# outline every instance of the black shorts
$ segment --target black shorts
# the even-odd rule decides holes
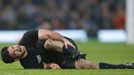
[[[60,60],[59,64],[61,68],[66,69],[75,69],[75,61],[79,60],[80,59],[86,59],[85,56],[86,58],[86,54],[82,52],[79,52],[78,50],[76,51],[75,51],[69,54],[64,54],[60,57],[58,58],[60,59],[59,62]]]
[[[67,54],[69,53],[61,53],[54,51],[49,51],[51,50],[47,51],[46,50],[45,57],[45,62],[48,63],[54,63],[58,64],[61,68],[66,69],[74,69],[75,67],[75,61],[79,59],[83,59],[84,57],[79,56],[80,54],[81,53],[77,50],[77,45],[76,44],[72,39],[65,37],[66,38],[76,47],[76,49],[75,49],[71,47],[72,48],[70,49],[75,51],[72,53]],[[76,58],[72,58],[75,56],[76,56]]]

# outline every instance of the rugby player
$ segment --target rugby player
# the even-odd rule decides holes
[[[87,60],[86,59],[86,54],[82,52],[79,51],[75,42],[71,39],[63,36],[58,33],[52,31],[41,29],[37,29],[39,30],[34,30],[28,31],[24,34],[18,45],[14,45],[2,48],[1,53],[2,61],[5,63],[11,63],[17,60],[19,60],[21,65],[26,69],[49,69],[47,68],[53,69],[57,69],[61,68],[66,69],[134,69],[134,65],[133,63],[123,64],[117,64],[117,65],[105,63],[93,63]]]

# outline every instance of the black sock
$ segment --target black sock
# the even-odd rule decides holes
[[[125,69],[127,67],[125,65],[121,64],[116,65],[112,64],[104,63],[99,63],[99,68],[102,69]]]
[[[69,45],[67,49],[64,44],[63,49],[64,53],[72,53],[76,51],[76,49],[70,46]]]

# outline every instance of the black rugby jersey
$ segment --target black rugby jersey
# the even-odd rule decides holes
[[[19,41],[19,45],[21,45],[25,46],[28,52],[28,54],[25,58],[21,59],[20,60],[21,65],[26,69],[43,69],[44,67],[43,63],[45,62],[46,63],[54,63],[58,64],[61,68],[76,68],[73,66],[75,66],[74,64],[75,60],[71,58],[70,59],[70,54],[62,53],[52,50],[49,50],[45,49],[43,45],[44,45],[45,41],[46,40],[39,40],[38,37],[38,30],[31,30],[33,31],[29,31],[24,34],[20,42]],[[72,39],[65,37],[67,39],[76,47],[75,51],[76,49],[77,51],[77,46],[76,44]],[[75,48],[71,49],[72,50],[74,50],[74,49]]]
[[[30,30],[32,31],[27,31],[23,36],[19,43],[19,45],[21,45],[25,46],[28,52],[28,55],[24,58],[20,59],[20,64],[26,69],[40,69],[44,68],[43,62],[44,60],[43,55],[44,57],[44,51],[43,50],[45,49],[43,49],[37,45],[38,37],[38,30]]]

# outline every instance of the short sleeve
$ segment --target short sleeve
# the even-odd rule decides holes
[[[27,46],[32,47],[32,46],[36,46],[36,43],[38,39],[38,30],[29,30],[31,31],[27,31],[26,34],[25,32],[21,39],[19,43],[19,45]]]

